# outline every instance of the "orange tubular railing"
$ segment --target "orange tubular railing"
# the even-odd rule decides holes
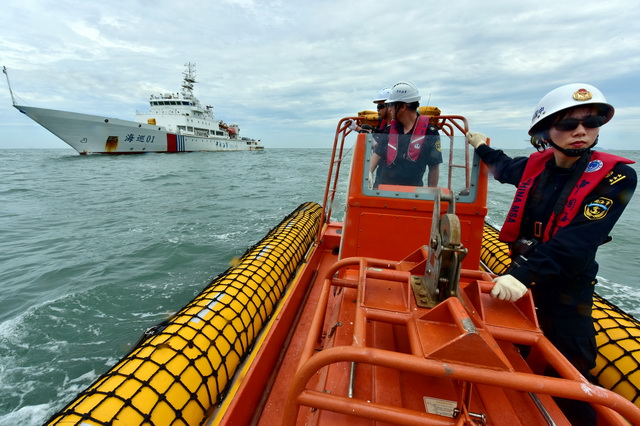
[[[620,414],[633,424],[640,424],[640,412],[635,405],[618,394],[589,383],[577,371],[537,329],[514,332],[499,324],[483,324],[483,328],[497,340],[513,343],[531,345],[563,378],[557,378],[515,371],[500,350],[495,350],[499,365],[502,361],[505,368],[489,368],[473,364],[473,359],[463,362],[435,360],[424,353],[422,343],[430,336],[422,336],[415,324],[416,320],[424,316],[426,311],[412,308],[405,312],[388,311],[362,308],[363,292],[368,279],[385,280],[387,288],[406,281],[410,272],[398,270],[399,262],[357,257],[340,260],[326,272],[320,297],[298,368],[291,386],[285,408],[284,425],[295,425],[300,405],[342,414],[397,424],[421,424],[444,425],[463,424],[460,417],[466,417],[467,407],[463,404],[459,418],[449,418],[416,410],[307,389],[307,383],[325,367],[342,362],[349,362],[390,368],[401,371],[474,384],[495,386],[499,388],[585,401],[594,405],[601,419],[605,419],[608,424],[626,424],[614,411]],[[316,352],[317,343],[321,337],[332,287],[357,288],[358,295],[353,328],[353,341],[351,345],[336,346]],[[404,324],[409,332],[411,353],[403,353],[367,346],[366,324],[371,321]],[[476,280],[489,278],[488,274],[469,271],[473,281],[463,288],[464,298],[450,298],[443,302],[451,305],[454,322],[462,328],[467,328],[470,314],[467,305],[476,303],[480,306],[472,306],[472,311],[477,312],[484,309],[477,298],[489,291],[492,286],[489,282]],[[349,268],[353,276],[354,266],[358,269],[357,278],[340,278],[342,269]],[[484,318],[484,312],[478,312],[479,317]],[[466,300],[464,306],[460,299]]]
[[[324,212],[319,228],[317,241],[319,242],[325,224],[330,222],[334,202],[337,191],[338,180],[343,159],[345,139],[347,135],[351,133],[347,123],[350,121],[358,121],[356,116],[351,118],[344,118],[338,123],[331,155],[331,161],[329,167],[322,206],[323,206]]]

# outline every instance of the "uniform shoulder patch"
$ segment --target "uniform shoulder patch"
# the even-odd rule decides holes
[[[613,204],[612,200],[604,197],[600,197],[585,206],[584,211],[584,215],[587,219],[592,220],[599,220],[604,218]]]
[[[605,178],[611,186],[625,179],[626,177],[627,176],[621,173],[617,173],[612,171],[605,176]]]

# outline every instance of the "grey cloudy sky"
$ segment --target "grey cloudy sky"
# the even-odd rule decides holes
[[[616,109],[616,116],[601,130],[601,148],[637,149],[635,132],[640,123],[640,7],[635,0],[581,1],[576,0],[524,2],[508,0],[431,2],[413,0],[389,2],[330,0],[304,1],[239,0],[141,1],[8,0],[3,3],[3,24],[0,30],[0,64],[8,67],[14,92],[25,105],[133,119],[136,110],[147,111],[150,93],[179,91],[185,62],[196,62],[197,82],[194,93],[204,105],[212,104],[217,118],[240,125],[242,135],[261,139],[266,147],[330,147],[338,119],[375,106],[370,102],[380,89],[401,80],[413,80],[421,90],[422,104],[438,105],[443,114],[466,115],[472,130],[486,133],[497,147],[525,148],[528,126],[537,101],[547,92],[560,85],[577,82],[590,83],[601,89]],[[59,148],[67,145],[14,109],[4,80],[0,94],[0,148]]]

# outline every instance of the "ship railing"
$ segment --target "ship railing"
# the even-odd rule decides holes
[[[470,396],[475,385],[485,385],[528,393],[544,419],[549,415],[537,395],[544,395],[545,401],[552,404],[550,396],[585,401],[593,405],[603,423],[613,425],[640,424],[640,410],[624,397],[588,382],[538,329],[532,297],[528,294],[516,303],[498,302],[500,307],[485,308],[492,288],[491,275],[483,271],[462,270],[466,282],[461,297],[451,297],[429,311],[419,309],[405,299],[406,309],[390,310],[386,300],[377,308],[366,289],[372,280],[387,290],[394,287],[402,291],[408,286],[411,274],[404,263],[361,257],[351,257],[339,261],[326,271],[318,303],[286,402],[283,425],[295,426],[300,407],[304,406],[336,413],[396,424],[422,424],[445,425],[463,424],[460,416],[465,416],[471,425],[474,417],[485,415],[470,412],[467,398],[459,394],[456,418],[354,397],[354,389],[358,391],[355,373],[350,376],[347,390],[340,394],[320,383],[318,391],[307,387],[313,377],[327,377],[326,368],[342,363],[358,364],[383,367],[407,373],[450,380],[459,384],[458,390]],[[345,289],[357,290],[356,306],[353,318],[351,344],[330,344],[334,330],[327,330],[330,299]],[[404,326],[408,333],[409,353],[374,347],[367,343],[367,326],[373,322]],[[534,359],[528,370],[513,367],[509,358],[499,349],[496,340],[508,344],[530,346]],[[443,347],[442,340],[433,345],[433,332],[438,325],[446,329],[450,340]],[[533,373],[533,370],[543,370],[545,365],[551,366],[561,377],[551,377]],[[458,351],[461,343],[472,346],[470,350]],[[499,309],[499,313],[488,314],[487,309]],[[344,331],[347,340],[351,331]],[[481,329],[469,326],[477,323]],[[450,332],[457,328],[458,334]]]
[[[447,116],[435,116],[431,118],[431,122],[444,134],[444,136],[449,138],[449,152],[448,169],[447,173],[448,177],[448,189],[453,191],[453,170],[456,168],[461,168],[465,170],[465,188],[469,188],[471,184],[470,144],[464,143],[464,164],[456,164],[454,160],[454,146],[456,129],[464,135],[469,132],[468,123],[464,116],[449,115]]]
[[[324,225],[330,222],[336,195],[338,190],[338,184],[342,163],[344,159],[344,149],[346,137],[352,132],[348,125],[353,121],[357,121],[359,117],[348,117],[340,120],[337,126],[331,156],[331,161],[329,167],[323,199],[323,213],[321,221],[321,225],[319,228],[317,241],[319,241]]]

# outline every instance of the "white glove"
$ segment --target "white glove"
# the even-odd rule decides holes
[[[486,144],[486,137],[484,134],[480,133],[467,133],[466,136],[466,141],[475,148],[483,144]]]
[[[516,301],[526,294],[528,290],[526,286],[517,279],[511,275],[507,274],[507,275],[500,276],[494,279],[495,284],[490,293],[491,297],[512,302]]]
[[[348,126],[349,129],[353,131],[355,131],[357,128],[357,123],[356,125],[355,121],[351,121],[349,125]]]
[[[368,175],[368,186],[371,191],[373,188],[374,180],[373,173],[370,171]]]

